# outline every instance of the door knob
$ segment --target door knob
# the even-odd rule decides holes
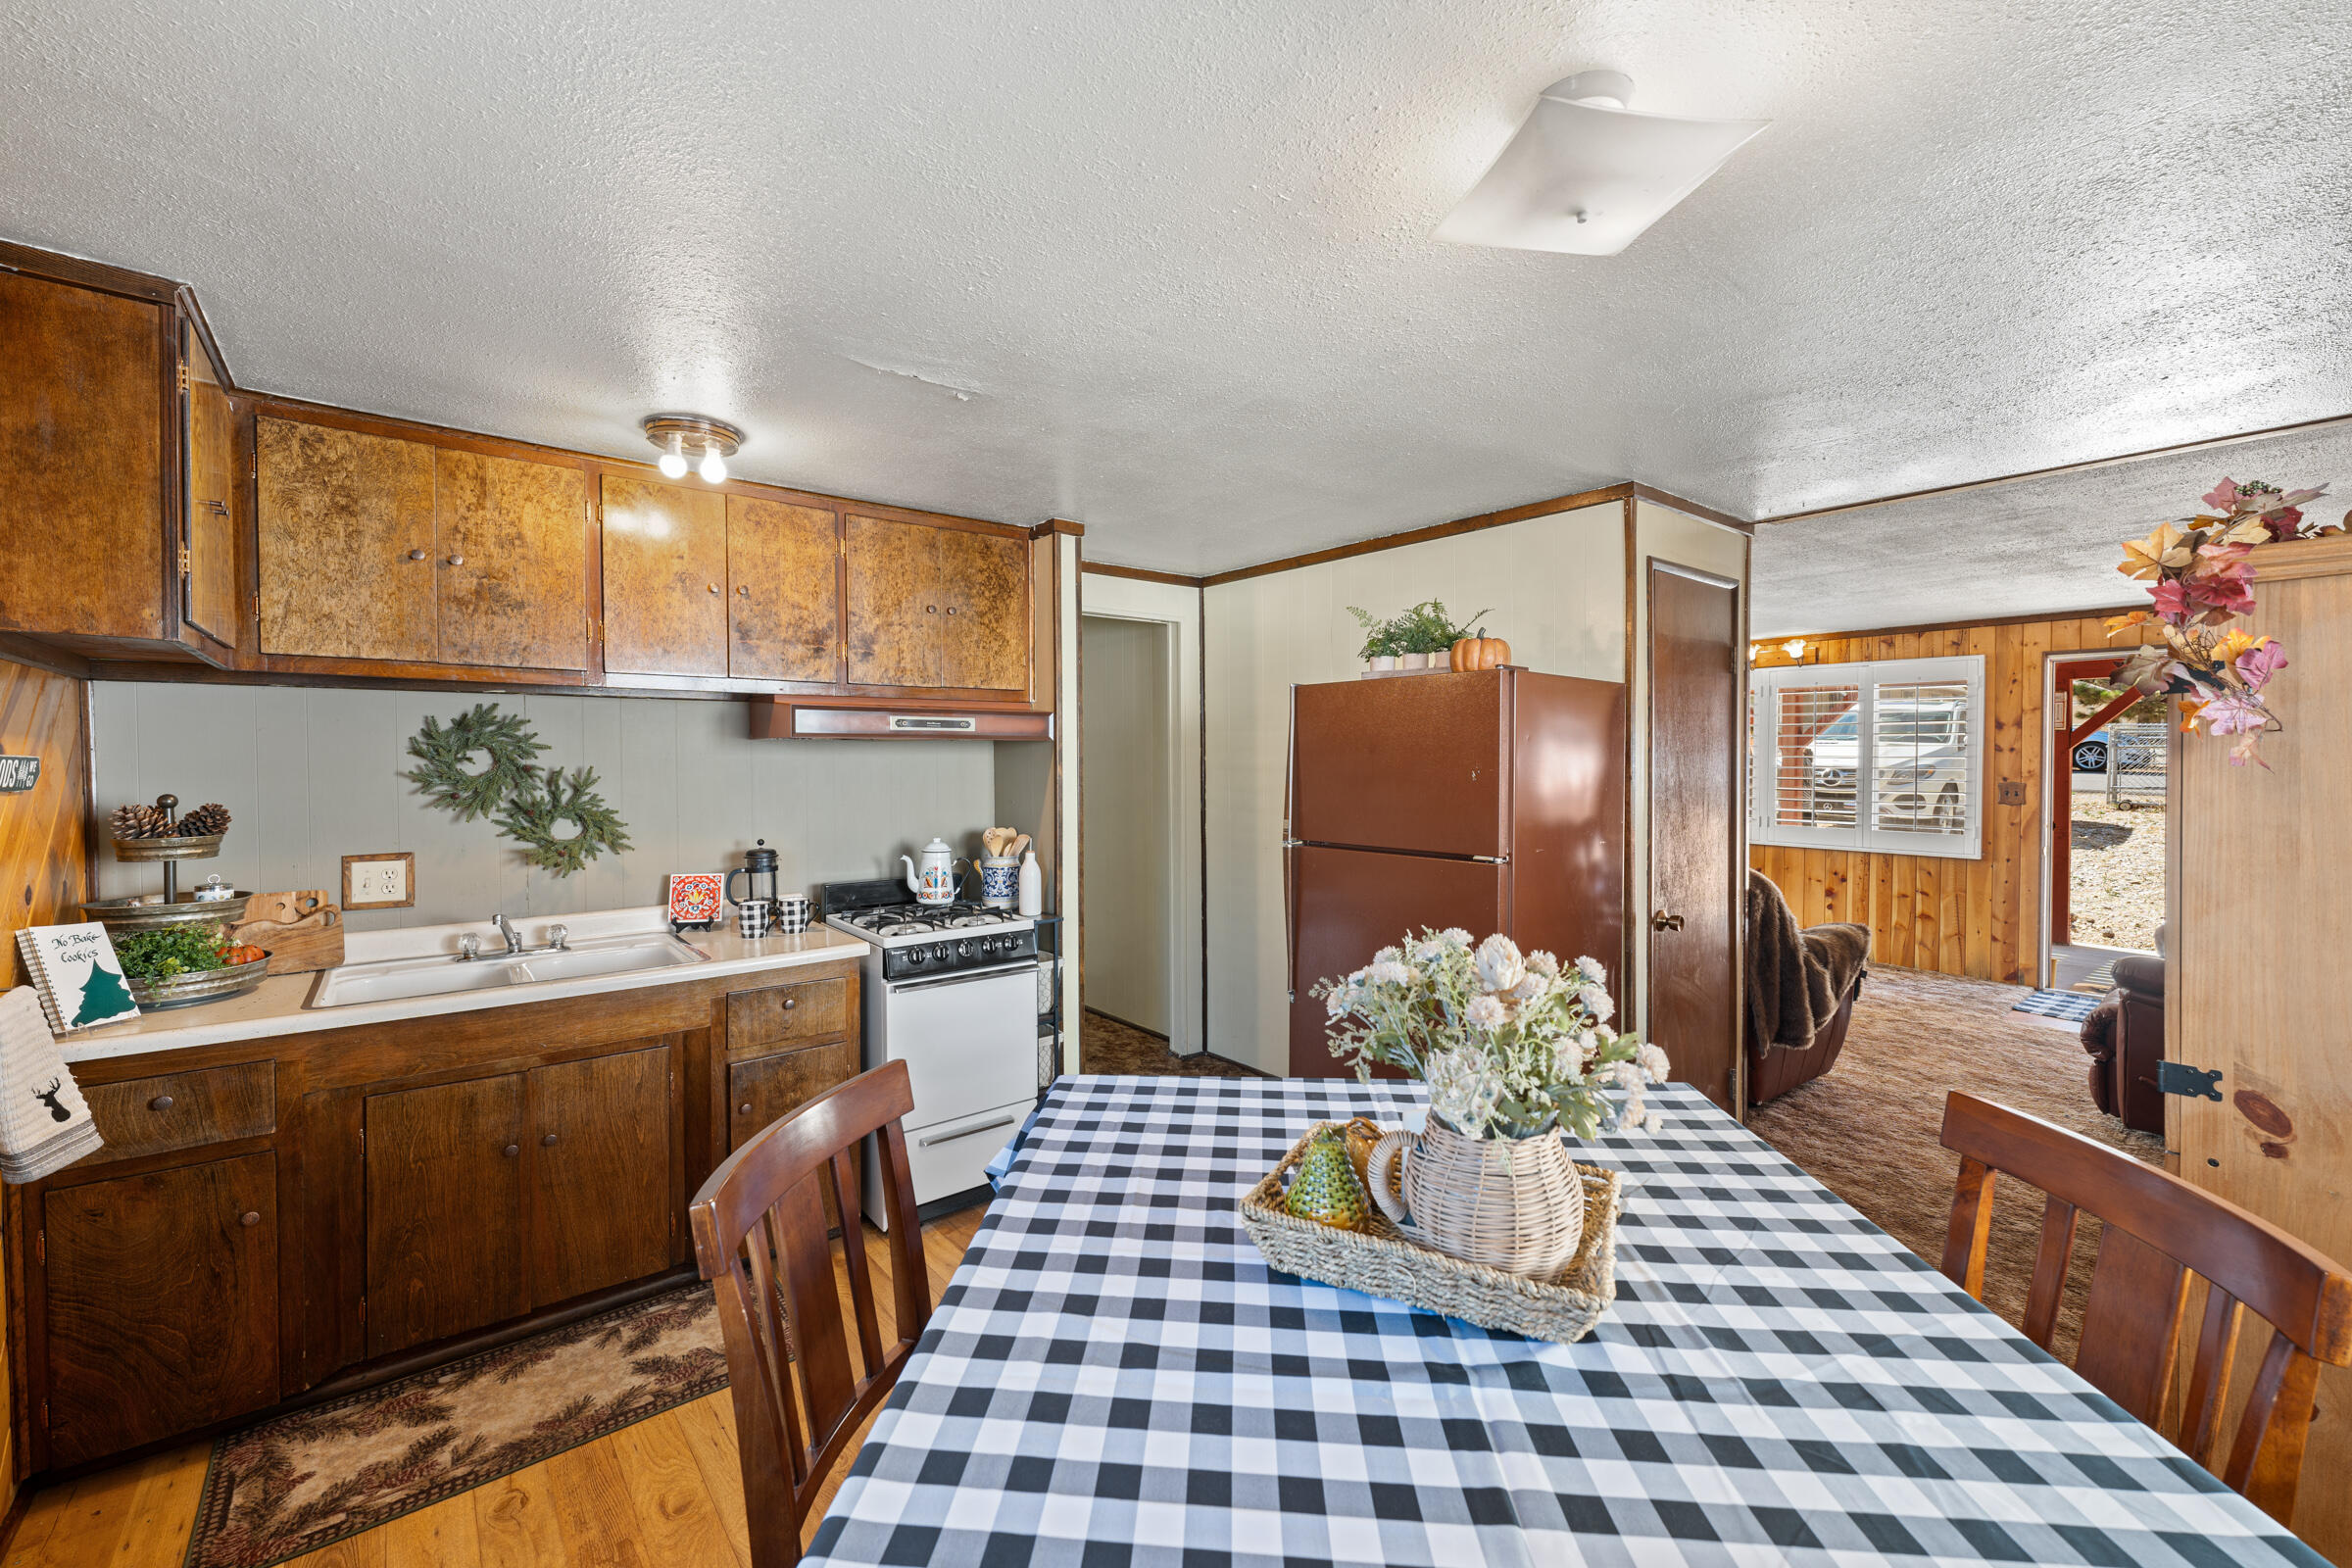
[[[1685,920],[1683,916],[1670,913],[1663,909],[1659,909],[1653,912],[1650,923],[1654,931],[1679,931],[1684,928]]]

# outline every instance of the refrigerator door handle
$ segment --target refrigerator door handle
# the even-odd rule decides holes
[[[1297,859],[1300,841],[1285,839],[1283,858],[1286,931],[1285,951],[1286,962],[1286,1002],[1295,1004],[1297,999],[1296,978],[1299,934],[1298,927]]]
[[[1467,858],[1480,863],[1501,865],[1510,864],[1510,858],[1506,856],[1497,857],[1482,856],[1474,856]]]

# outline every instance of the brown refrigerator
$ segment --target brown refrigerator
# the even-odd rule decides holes
[[[1334,1076],[1343,1069],[1329,1053],[1324,1005],[1308,994],[1317,980],[1351,971],[1411,931],[1459,925],[1480,939],[1500,930],[1525,949],[1544,949],[1568,961],[1588,954],[1609,967],[1612,994],[1623,996],[1628,734],[1625,690],[1620,684],[1505,668],[1294,686],[1285,854],[1291,1016],[1290,1070],[1295,1077]]]

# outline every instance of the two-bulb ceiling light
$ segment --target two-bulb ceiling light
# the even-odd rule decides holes
[[[658,465],[662,474],[671,479],[683,478],[689,470],[689,454],[700,454],[698,472],[707,483],[722,483],[729,475],[725,459],[736,453],[745,438],[742,429],[724,421],[691,414],[665,413],[646,416],[641,425],[649,441],[662,452]]]
[[[1596,256],[1616,255],[1716,172],[1740,147],[1766,127],[1767,121],[1690,119],[1632,112],[1628,107],[1634,90],[1631,77],[1612,71],[1587,71],[1551,84],[1480,180],[1434,232],[1437,238],[1459,243]]]

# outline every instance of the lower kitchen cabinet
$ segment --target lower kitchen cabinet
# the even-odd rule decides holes
[[[77,1464],[265,1406],[276,1398],[278,1383],[278,1275],[275,1155],[265,1152],[48,1190],[39,1209],[45,1385],[37,1383],[51,1467]]]
[[[858,1075],[859,1068],[859,1047],[855,1040],[806,1047],[728,1067],[730,1094],[729,1146],[730,1152],[764,1127],[784,1117],[818,1095]]]
[[[367,1349],[371,1356],[400,1350],[529,1310],[529,1294],[523,1266],[523,1076],[519,1073],[368,1096],[365,1123]]]
[[[662,1046],[534,1069],[529,1076],[533,1147],[531,1234],[534,1305],[544,1306],[661,1271],[670,1261],[675,1235],[672,1207],[669,1052]]]

